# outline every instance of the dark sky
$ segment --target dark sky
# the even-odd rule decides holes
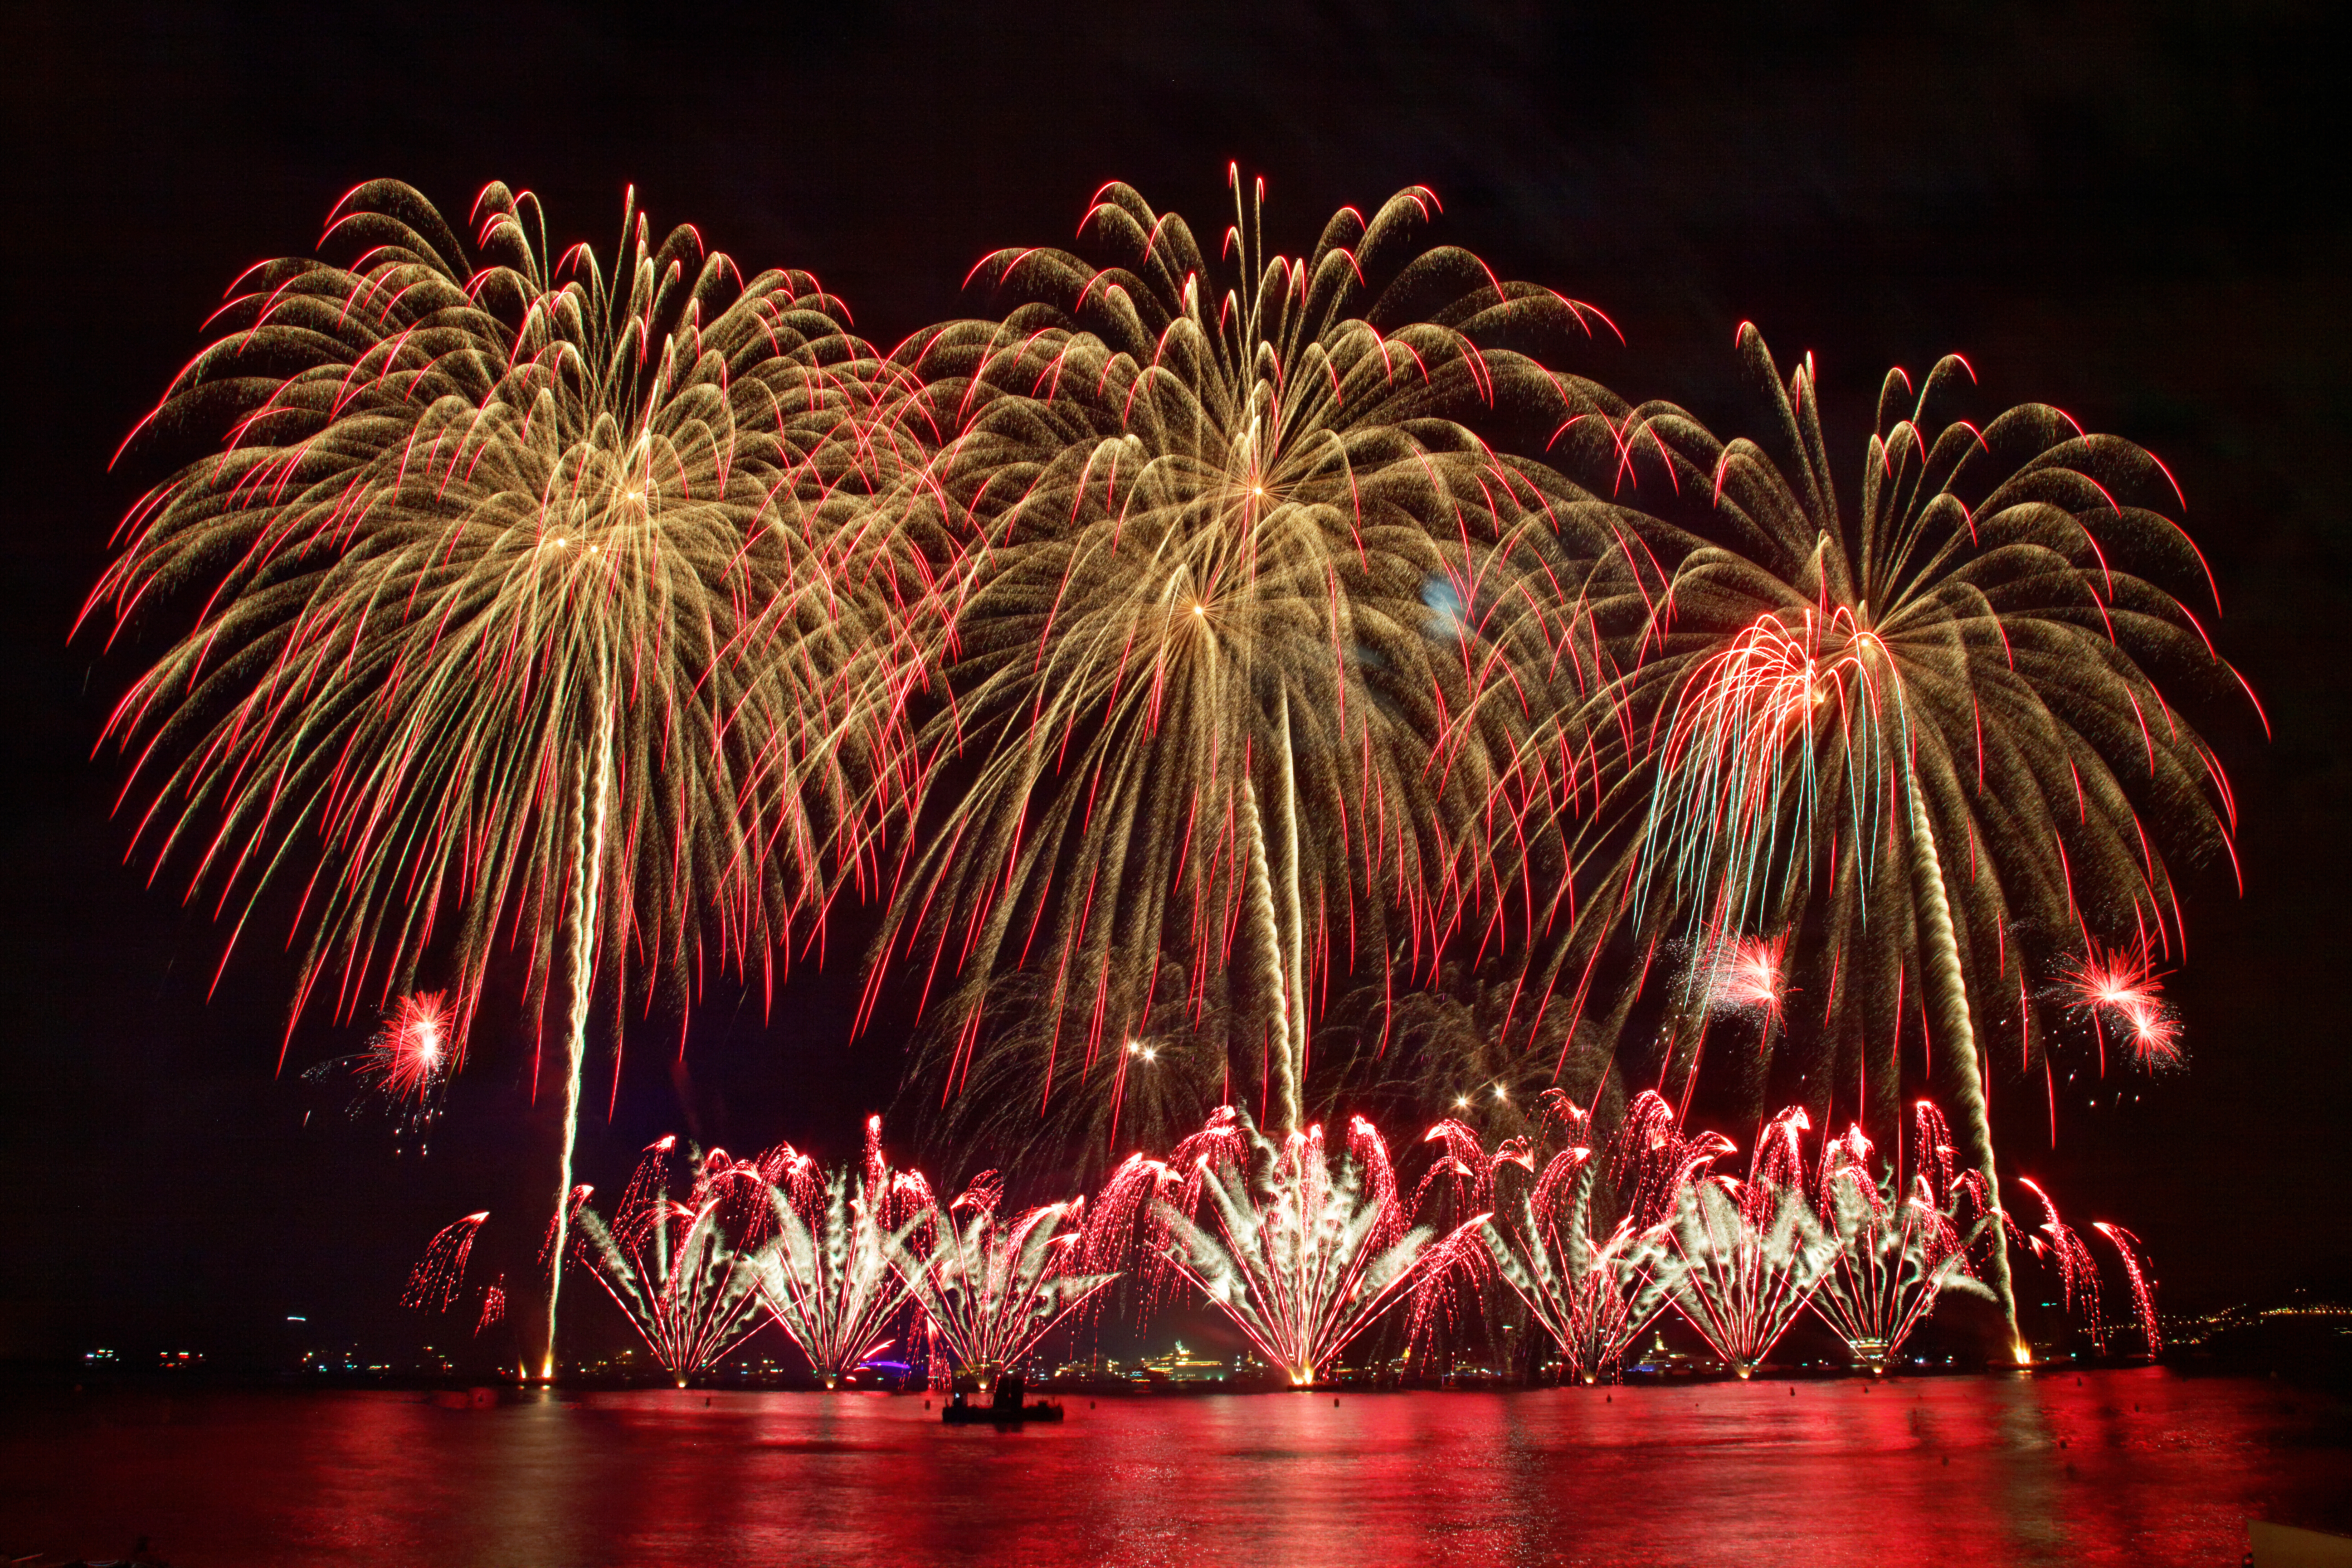
[[[468,1208],[521,1205],[541,1181],[549,1121],[520,1113],[519,1055],[486,1046],[429,1160],[394,1159],[382,1130],[341,1122],[273,1071],[289,971],[257,944],[205,1002],[219,933],[121,862],[120,762],[89,750],[128,666],[66,632],[142,474],[109,476],[107,455],[188,354],[222,287],[248,262],[308,247],[334,199],[366,177],[401,176],[457,212],[492,177],[539,190],[565,235],[611,243],[624,185],[748,264],[814,269],[885,341],[957,309],[964,271],[997,245],[1066,242],[1092,189],[1116,176],[1211,226],[1230,158],[1267,175],[1277,247],[1304,247],[1332,207],[1424,182],[1446,203],[1441,237],[1609,310],[1631,340],[1575,366],[1636,399],[1668,395],[1718,421],[1736,413],[1732,328],[1753,318],[1782,356],[1817,352],[1846,474],[1881,373],[1962,350],[1983,376],[1982,412],[2036,398],[2153,447],[2179,476],[2228,607],[2220,637],[2266,700],[2277,738],[2229,709],[2201,716],[2239,789],[2248,893],[2209,875],[2190,898],[2191,962],[2176,978],[2193,1064],[2118,1108],[2071,1108],[2050,1154],[2039,1091],[1995,1079],[2002,1149],[2089,1216],[2122,1219],[2151,1244],[2171,1301],[2213,1302],[2347,1266],[2338,1150],[2346,1127],[2347,675],[2337,640],[2352,623],[2343,434],[2352,414],[2340,9],[2318,4],[2221,6],[2026,4],[1580,5],[1239,3],[1224,6],[963,5],[875,0],[816,14],[769,4],[731,23],[699,6],[25,4],[5,16],[5,441],[7,897],[0,908],[0,1162],[12,1204],[0,1250],[0,1357],[124,1344],[255,1345],[289,1312],[393,1343],[414,1334],[390,1303],[424,1237]],[[685,1074],[644,1051],[614,1124],[584,1130],[590,1178],[618,1181],[635,1147],[671,1126],[744,1148],[783,1135],[838,1143],[894,1081],[888,1040],[845,1047],[839,972],[788,992],[772,1022],[720,1001],[698,1017]],[[305,1030],[297,1065],[355,1048],[359,1032]]]

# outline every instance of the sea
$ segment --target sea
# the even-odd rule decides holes
[[[2352,1412],[2335,1398],[2276,1381],[2149,1369],[1471,1391],[1065,1397],[1066,1422],[1012,1430],[945,1427],[919,1396],[673,1390],[537,1395],[485,1408],[449,1408],[423,1394],[364,1391],[48,1391],[0,1396],[0,1561],[123,1557],[144,1536],[149,1558],[179,1568],[702,1568],[751,1564],[1802,1564],[1809,1568],[1903,1564],[2242,1564],[2250,1517],[2352,1533]]]

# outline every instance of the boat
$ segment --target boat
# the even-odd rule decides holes
[[[1058,1423],[1065,1419],[1065,1409],[1060,1405],[1039,1401],[1025,1405],[949,1406],[942,1410],[942,1421],[949,1426],[987,1425],[1012,1427],[1038,1422]]]
[[[1066,1417],[1062,1406],[1040,1401],[1024,1404],[1025,1381],[1018,1372],[1006,1374],[998,1382],[987,1405],[968,1404],[959,1393],[942,1412],[942,1421],[949,1425],[990,1425],[1013,1427],[1030,1422],[1060,1422]]]

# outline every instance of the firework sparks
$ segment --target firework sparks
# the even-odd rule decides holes
[[[1838,1245],[1832,1265],[1810,1305],[1874,1375],[1883,1375],[1911,1333],[1948,1290],[1992,1296],[1968,1270],[1967,1248],[1990,1222],[1980,1216],[1965,1230],[1967,1209],[1983,1210],[1974,1172],[1952,1175],[1948,1132],[1940,1113],[1924,1100],[1915,1107],[1914,1175],[1907,1189],[1871,1173],[1872,1145],[1856,1126],[1824,1148],[1818,1205]]]
[[[1706,995],[1711,1008],[1752,1011],[1776,1023],[1782,1015],[1787,986],[1784,956],[1789,936],[1785,932],[1772,937],[1743,936],[1713,946],[1713,960],[1706,967]]]
[[[1499,1275],[1560,1349],[1571,1375],[1587,1384],[1613,1374],[1630,1345],[1664,1309],[1667,1295],[1648,1253],[1637,1245],[1642,1234],[1631,1219],[1622,1220],[1602,1239],[1594,1236],[1596,1182],[1606,1163],[1580,1146],[1557,1153],[1524,1197],[1511,1224],[1491,1218],[1480,1232]]]
[[[1833,1266],[1840,1244],[1817,1219],[1802,1190],[1796,1141],[1807,1124],[1803,1112],[1792,1108],[1773,1120],[1759,1143],[1747,1180],[1699,1173],[1683,1184],[1671,1217],[1645,1236],[1636,1251],[1664,1282],[1672,1304],[1738,1376],[1746,1380],[1792,1324]]]
[[[680,1385],[715,1364],[761,1325],[761,1273],[729,1235],[728,1215],[754,1201],[746,1193],[763,1193],[757,1165],[730,1161],[721,1151],[689,1158],[690,1173],[685,1200],[673,1199],[668,1176],[677,1140],[667,1137],[647,1148],[609,1224],[583,1203],[568,1228],[572,1253],[619,1306],[654,1356]]]
[[[2105,1327],[2101,1313],[2096,1263],[2077,1233],[2063,1222],[2055,1204],[2045,1190],[2029,1177],[2021,1177],[2021,1185],[2032,1194],[2043,1208],[2044,1218],[2037,1235],[2026,1238],[2035,1255],[2048,1259],[2059,1275],[2064,1310],[2088,1323],[2095,1349],[2104,1354]]]
[[[2074,1011],[2091,1021],[2097,1033],[2104,1064],[2105,1024],[2116,1025],[2141,1067],[2151,1069],[2177,1065],[2181,1054],[2179,1019],[2163,999],[2160,973],[2145,944],[2106,950],[2092,941],[2082,956],[2064,965],[2064,986]]]
[[[2163,1345],[2154,1296],[2155,1281],[2148,1275],[2143,1261],[2144,1252],[2137,1237],[2121,1226],[2095,1221],[2094,1228],[2105,1237],[2116,1249],[2128,1281],[2147,1352],[2151,1356],[2161,1355]]]
[[[454,1017],[444,992],[408,995],[400,998],[368,1047],[366,1071],[386,1096],[420,1113],[437,1095],[462,1048],[454,1032]]]
[[[1624,469],[1626,430],[1674,476],[1643,501],[1693,520],[1650,529],[1655,559],[1628,554],[1601,619],[1622,627],[1628,673],[1597,698],[1620,726],[1626,811],[1642,819],[1621,869],[1638,897],[1703,929],[1807,923],[1832,973],[1818,1029],[1802,1031],[1830,1051],[1884,1041],[1868,1076],[1893,1085],[1903,998],[1926,999],[1968,1156],[1999,1210],[1979,1019],[2018,988],[2011,933],[2079,929],[2094,909],[2119,911],[2130,930],[2179,937],[2179,915],[2168,857],[2230,852],[2233,827],[2227,784],[2208,748],[2160,692],[2151,671],[2181,671],[2219,690],[2242,686],[2187,608],[2135,567],[2204,583],[2200,559],[2179,527],[2158,511],[2175,493],[2157,461],[2129,442],[2084,434],[2054,408],[2022,406],[1983,425],[1937,417],[1946,392],[1971,372],[1948,358],[1916,388],[1898,371],[1886,378],[1855,508],[1842,508],[1827,469],[1811,360],[1783,378],[1753,327],[1741,328],[1739,353],[1773,403],[1765,439],[1722,442],[1667,404],[1624,411],[1622,425],[1579,427],[1587,465]],[[2015,1325],[2005,1252],[1997,1237],[1986,1276]],[[1588,944],[1617,913],[1598,911]]]
[[[473,1213],[441,1229],[431,1240],[411,1273],[400,1304],[416,1311],[446,1311],[463,1290],[465,1273],[476,1239],[489,1215],[488,1210]]]

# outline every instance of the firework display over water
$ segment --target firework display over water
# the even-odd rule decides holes
[[[1862,1370],[2192,1354],[2225,1308],[2336,1299],[2352,1260],[2312,1211],[2342,1129],[2343,519],[2330,499],[2347,343],[2333,116],[2305,80],[2333,24],[2305,14],[1604,21],[1571,12],[978,18],[915,6],[859,18],[452,18],[439,43],[387,22],[142,17],[120,38],[64,10],[28,15],[27,160],[8,176],[45,240],[18,264],[20,534],[16,1042],[0,1082],[29,1229],[7,1266],[6,1354],[25,1364],[456,1370],[484,1378],[775,1376],[998,1395],[1061,1364],[1187,1353],[1265,1387],[1474,1380],[1611,1385],[1653,1364],[1753,1378],[1811,1359]]]

